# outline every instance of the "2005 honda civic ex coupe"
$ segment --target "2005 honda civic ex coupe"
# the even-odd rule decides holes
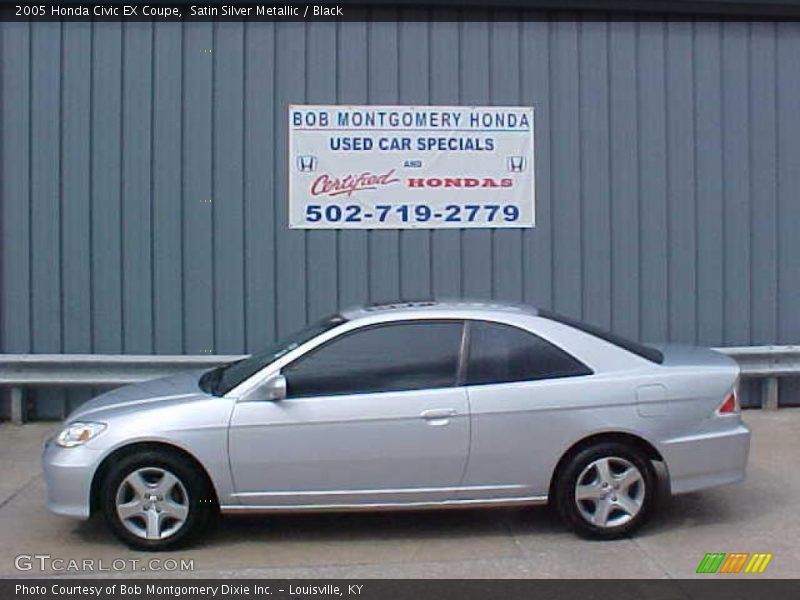
[[[111,391],[83,404],[69,417],[63,430],[46,444],[43,460],[50,511],[87,519],[94,510],[102,511],[113,533],[135,548],[158,550],[173,547],[194,537],[216,513],[437,508],[554,503],[565,522],[579,534],[605,540],[627,535],[644,522],[666,480],[675,495],[743,480],[751,433],[742,422],[736,394],[738,367],[730,358],[711,350],[685,346],[647,347],[552,313],[523,306],[470,302],[411,302],[355,308],[325,319],[259,353],[209,371],[184,374]]]

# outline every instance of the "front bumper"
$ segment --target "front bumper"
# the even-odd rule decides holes
[[[53,513],[77,518],[86,519],[90,516],[91,498],[91,484],[93,476],[102,457],[100,451],[81,446],[70,448],[63,448],[49,440],[45,446],[42,458],[42,464],[47,492],[47,508]]]
[[[740,420],[723,429],[708,431],[663,442],[659,448],[667,465],[669,472],[671,490],[673,494],[680,494],[738,482],[744,480],[749,452],[751,432]]]

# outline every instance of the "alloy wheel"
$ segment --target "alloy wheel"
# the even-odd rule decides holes
[[[575,487],[575,502],[581,516],[589,523],[597,527],[610,528],[623,525],[634,519],[642,509],[646,492],[645,479],[637,467],[626,459],[614,456],[606,456],[593,461],[586,466],[577,479]]]
[[[178,477],[168,470],[158,467],[143,467],[135,470],[126,476],[119,485],[116,495],[115,504],[117,515],[126,529],[139,538],[150,540],[161,540],[172,536],[182,528],[189,514],[189,498],[185,487]]]

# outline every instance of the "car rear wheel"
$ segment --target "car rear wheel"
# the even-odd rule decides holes
[[[205,479],[187,459],[177,454],[152,450],[146,450],[125,457],[112,467],[106,478],[101,492],[105,517],[110,528],[117,537],[131,547],[144,550],[165,550],[175,548],[188,542],[204,529],[216,506]]]
[[[657,493],[656,479],[651,462],[637,450],[627,445],[614,442],[605,442],[591,446],[575,454],[560,473],[555,489],[557,509],[563,520],[580,536],[598,539],[616,539],[629,535],[644,523],[648,517]]]

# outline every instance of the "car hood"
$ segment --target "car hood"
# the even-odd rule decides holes
[[[129,385],[106,392],[82,404],[68,416],[67,422],[74,421],[98,414],[121,409],[151,408],[157,404],[181,402],[209,397],[198,386],[199,378],[206,370],[197,370],[178,374],[137,384]]]

